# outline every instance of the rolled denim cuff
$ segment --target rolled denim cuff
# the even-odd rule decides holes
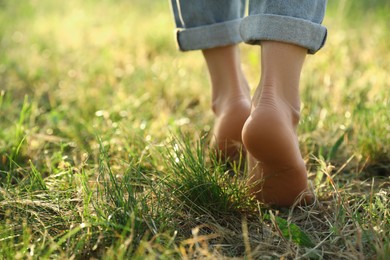
[[[249,44],[261,44],[261,41],[265,40],[285,42],[297,45],[308,49],[308,54],[313,54],[323,47],[327,36],[327,29],[323,26],[319,24],[306,20],[289,16],[285,16],[270,14],[259,14],[255,15],[251,15],[243,19],[240,28],[240,33],[243,41]]]
[[[188,28],[179,28],[176,30],[176,34],[178,46],[181,51],[199,50],[235,44],[242,42],[242,40],[239,31],[240,24],[243,19],[239,19],[235,20],[229,21],[213,24],[196,27]]]

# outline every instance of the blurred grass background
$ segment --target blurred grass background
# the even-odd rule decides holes
[[[190,193],[176,197],[179,205],[189,203],[184,197],[198,196],[189,189],[191,172],[203,172],[208,178],[196,177],[195,181],[214,183],[214,204],[232,202],[233,206],[223,209],[235,211],[239,206],[251,204],[245,194],[242,179],[222,190],[217,189],[227,182],[217,163],[208,162],[202,155],[213,121],[210,105],[210,90],[207,73],[200,52],[179,53],[174,44],[173,24],[168,1],[114,0],[94,1],[0,0],[0,221],[1,225],[0,250],[5,258],[30,256],[53,257],[100,255],[115,258],[115,250],[124,256],[138,252],[140,258],[156,250],[166,256],[184,257],[191,250],[176,246],[192,236],[185,232],[204,222],[187,216],[182,208],[166,204],[162,198],[176,187],[186,187]],[[388,253],[389,213],[387,208],[390,170],[390,106],[389,102],[390,34],[390,4],[387,0],[364,1],[341,0],[329,2],[324,25],[328,27],[328,40],[324,49],[307,59],[302,78],[302,114],[299,128],[302,153],[308,163],[310,178],[314,181],[319,198],[325,201],[339,196],[333,185],[343,193],[342,200],[352,204],[330,207],[332,214],[351,211],[353,215],[360,210],[371,216],[367,219],[359,215],[359,225],[353,232],[369,231],[357,251],[346,242],[339,244],[328,238],[321,246],[326,250],[375,256]],[[243,66],[253,89],[259,80],[259,47],[241,45]],[[342,232],[349,224],[348,220],[337,218],[333,227],[339,234],[336,240],[348,241],[348,235]],[[206,201],[199,201],[186,207],[200,210],[208,205]],[[149,242],[136,251],[139,241],[154,236],[158,243]],[[169,217],[182,221],[179,228],[168,221]],[[158,181],[166,176],[182,176],[164,182]],[[99,188],[99,177],[110,179]],[[371,244],[366,241],[372,234],[378,238]],[[305,252],[300,250],[288,253],[304,256]],[[201,148],[191,153],[199,139]],[[172,237],[173,230],[179,230],[178,239]],[[185,137],[181,141],[174,138],[182,133]],[[325,237],[318,236],[314,239],[317,244]],[[109,213],[122,211],[116,218]],[[210,254],[214,257],[224,250],[217,251]],[[149,195],[142,199],[140,190]],[[332,255],[316,252],[319,257]],[[87,223],[81,228],[74,229],[81,223]],[[364,201],[356,199],[366,194]],[[95,200],[93,209],[87,207]],[[171,151],[177,154],[166,158]],[[130,232],[132,240],[126,240]],[[279,256],[284,254],[270,250]],[[236,224],[241,227],[241,218]],[[334,184],[327,177],[332,176]]]

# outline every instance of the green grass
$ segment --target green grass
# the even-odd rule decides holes
[[[390,6],[387,1],[330,1],[325,22],[330,32],[325,48],[315,55],[307,58],[301,84],[302,114],[299,129],[299,141],[319,203],[313,206],[274,210],[247,197],[244,162],[228,172],[221,161],[207,149],[213,118],[210,108],[210,89],[205,65],[199,52],[181,53],[177,51],[173,36],[173,23],[167,0],[151,4],[142,0],[121,1],[15,1],[5,0],[0,2],[0,259],[71,258],[139,259],[150,258],[220,258],[271,259],[275,258],[350,259],[386,259],[390,253],[390,212],[389,208],[390,166],[390,99],[389,95],[390,33],[388,29]],[[241,45],[243,66],[252,88],[257,85],[259,65],[258,47]]]

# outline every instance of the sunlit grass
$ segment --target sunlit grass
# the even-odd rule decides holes
[[[250,200],[246,193],[245,176],[240,165],[230,172],[207,148],[213,116],[210,110],[210,88],[203,60],[199,52],[179,53],[176,48],[168,2],[126,1],[31,1],[0,1],[0,252],[2,258],[130,258],[220,258],[224,257],[269,258],[372,258],[385,259],[390,254],[389,177],[390,153],[389,72],[390,51],[388,26],[390,7],[386,1],[330,1],[325,23],[329,30],[328,40],[324,49],[307,59],[302,77],[301,91],[302,113],[299,129],[299,141],[319,203],[311,207],[286,210],[274,210]],[[259,78],[259,48],[241,45],[243,66],[253,89]]]

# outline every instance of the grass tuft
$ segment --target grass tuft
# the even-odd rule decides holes
[[[247,189],[246,185],[239,167],[228,169],[231,167],[222,161],[218,156],[212,153],[207,154],[205,147],[207,147],[207,139],[203,138],[195,143],[189,138],[181,134],[181,138],[173,138],[169,145],[165,146],[165,151],[162,152],[164,160],[167,165],[168,172],[168,176],[164,178],[165,183],[171,191],[173,197],[182,202],[185,208],[214,215],[223,214],[230,214],[234,212],[244,211],[250,207],[248,202]]]

